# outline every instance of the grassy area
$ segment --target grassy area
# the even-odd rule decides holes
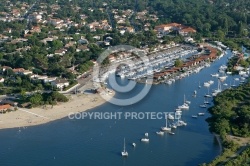
[[[78,82],[75,82],[73,83],[67,87],[62,90],[66,91],[78,84]]]

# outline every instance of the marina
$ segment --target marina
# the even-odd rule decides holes
[[[160,120],[150,119],[145,119],[137,120],[129,119],[95,120],[88,118],[80,120],[70,120],[66,118],[46,124],[37,126],[29,127],[19,132],[19,128],[4,130],[0,130],[0,135],[2,143],[0,151],[1,157],[0,164],[5,165],[11,164],[18,165],[11,160],[11,156],[15,155],[17,161],[27,165],[35,165],[41,161],[33,156],[33,150],[39,148],[36,154],[46,159],[47,163],[54,165],[79,165],[79,163],[84,163],[84,165],[100,165],[104,163],[108,165],[137,165],[139,160],[141,165],[154,165],[154,161],[158,161],[158,165],[163,165],[170,161],[173,165],[196,165],[210,161],[220,153],[219,147],[214,140],[213,134],[209,132],[207,122],[204,120],[210,115],[205,108],[201,108],[198,106],[204,102],[204,95],[208,92],[207,88],[202,86],[199,89],[199,83],[207,82],[211,80],[215,82],[210,86],[211,92],[209,92],[211,96],[212,90],[218,88],[217,82],[218,78],[211,77],[211,73],[217,73],[220,66],[224,65],[226,56],[211,64],[211,66],[203,69],[199,73],[191,75],[180,80],[176,80],[171,86],[164,84],[157,85],[152,87],[150,92],[143,101],[130,106],[123,107],[117,106],[107,103],[91,110],[93,112],[103,112],[108,111],[115,112],[119,111],[126,112],[145,112],[154,110],[160,112],[173,112],[172,116],[164,117]],[[231,81],[233,83],[236,78],[241,80],[239,75],[228,75],[221,85],[222,91],[229,87]],[[115,95],[120,98],[127,98],[138,93],[143,88],[144,84],[137,84],[135,90],[128,94],[116,93]],[[178,109],[179,105],[184,103],[184,96],[190,101],[189,110]],[[171,128],[171,132],[160,132],[161,126]],[[124,147],[129,156],[127,157],[121,157],[121,151],[124,152]],[[171,120],[173,115],[181,116],[180,120]],[[125,79],[118,79],[119,82],[124,84],[130,80]],[[90,158],[95,159],[97,154],[104,156],[97,160],[89,160]],[[240,81],[235,81],[236,86],[240,85]],[[206,98],[207,101],[211,103],[212,98]],[[54,147],[53,150],[46,148],[48,146]],[[32,157],[30,161],[25,160],[30,156]],[[196,97],[192,96],[196,90]],[[231,56],[228,50],[226,55]],[[197,115],[197,118],[193,118],[192,115]],[[226,82],[229,86],[223,86]],[[46,137],[49,133],[50,137]],[[149,138],[146,137],[146,132]],[[123,138],[126,137],[126,142]],[[30,141],[32,138],[34,142]]]
[[[209,45],[203,48],[203,52],[198,52],[198,47],[193,47],[185,45],[177,45],[173,47],[166,50],[161,51],[147,55],[148,58],[144,62],[132,56],[128,57],[123,60],[115,61],[110,64],[109,70],[105,69],[101,69],[100,78],[94,78],[94,82],[101,82],[105,85],[107,85],[107,79],[109,75],[114,73],[122,79],[134,80],[134,81],[142,83],[147,83],[147,78],[153,79],[154,84],[164,83],[170,85],[174,83],[178,80],[182,79],[194,73],[199,73],[203,69],[211,66],[211,64],[225,55],[224,51],[221,49],[219,50],[223,51],[220,56],[217,56],[217,50]],[[178,60],[182,61],[183,64],[180,66],[175,66],[175,62]],[[208,86],[214,82],[204,83],[204,86]],[[210,74],[214,77],[219,77],[218,73],[214,74]],[[116,68],[118,63],[120,64],[118,68]],[[130,63],[132,59],[133,63]],[[224,67],[223,70],[227,70]],[[119,54],[119,52],[116,53]]]

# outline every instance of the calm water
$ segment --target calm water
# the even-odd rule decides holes
[[[185,165],[189,166],[211,161],[215,157],[219,154],[219,147],[213,136],[208,130],[208,125],[204,120],[209,116],[208,113],[203,117],[196,119],[191,118],[192,113],[193,114],[207,110],[198,106],[204,102],[203,96],[207,91],[206,87],[198,88],[199,80],[202,86],[204,81],[213,80],[215,81],[210,90],[217,88],[217,78],[213,78],[209,75],[218,71],[219,66],[226,63],[227,57],[223,57],[222,59],[212,64],[210,68],[203,69],[199,74],[194,74],[179,81],[171,85],[161,85],[153,86],[149,94],[140,102],[131,106],[125,107],[119,107],[107,103],[92,110],[92,111],[105,112],[125,111],[148,112],[150,111],[159,112],[173,111],[179,105],[183,103],[183,95],[186,94],[186,99],[192,102],[188,111],[183,111],[182,119],[189,124],[184,127],[180,127],[175,130],[176,135],[167,135],[161,136],[154,134],[165,124],[165,120],[134,120],[128,119],[114,120],[93,120],[89,119],[79,120],[70,120],[67,118],[42,125],[19,130],[18,128],[12,129],[0,130],[0,166],[25,165],[25,166],[44,165],[52,165],[56,166],[67,165],[81,165],[88,166],[111,165],[137,166],[142,165],[146,166],[159,165],[180,166]],[[121,158],[120,153],[123,148],[123,138],[126,137],[126,146],[129,153],[129,158]],[[144,137],[145,132],[149,133],[150,143],[145,143],[140,142],[140,138]],[[138,85],[133,93],[137,93],[143,85]],[[233,76],[225,81],[230,85],[230,79],[233,85]],[[192,97],[194,90],[197,90],[197,98]],[[131,147],[132,141],[137,144],[136,148]],[[118,96],[121,98],[125,96]]]

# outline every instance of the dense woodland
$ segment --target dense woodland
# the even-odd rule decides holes
[[[216,165],[222,163],[229,166],[237,164],[238,165],[248,165],[250,162],[250,153],[249,148],[247,149],[241,154],[235,158],[225,163],[228,157],[232,156],[241,147],[237,143],[231,140],[228,140],[227,136],[232,135],[240,137],[246,138],[250,136],[250,84],[249,82],[236,88],[226,90],[218,95],[214,98],[214,106],[208,109],[212,116],[209,118],[207,120],[209,124],[211,132],[214,132],[219,134],[221,138],[224,150],[221,156],[219,156],[208,165]]]
[[[234,89],[225,90],[225,91],[214,98],[214,102],[215,106],[211,107],[210,112],[212,115],[212,117],[208,119],[208,121],[210,125],[210,129],[215,132],[220,134],[221,135],[232,134],[237,136],[248,137],[250,136],[250,83],[245,84]]]

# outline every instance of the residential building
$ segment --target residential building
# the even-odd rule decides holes
[[[66,79],[57,79],[53,81],[52,80],[51,85],[62,90],[64,87],[68,87],[69,85],[69,81]]]

